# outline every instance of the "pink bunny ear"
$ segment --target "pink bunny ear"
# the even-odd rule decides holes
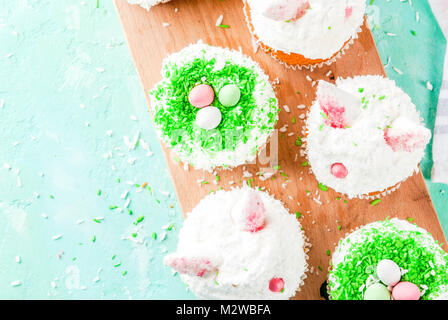
[[[183,256],[176,253],[168,255],[164,258],[164,264],[170,267],[181,274],[201,277],[207,273],[216,271],[217,267],[212,264],[210,260],[202,257],[188,256]]]
[[[423,149],[431,139],[431,131],[423,126],[414,124],[403,116],[400,116],[393,122],[391,127],[386,129],[384,133],[384,137],[387,143],[395,152],[399,151],[403,151],[412,152],[418,149]]]
[[[266,210],[264,205],[260,196],[256,191],[252,189],[248,189],[241,199],[236,205],[232,212],[233,217],[235,221],[241,228],[241,230],[254,233],[262,230],[265,226],[265,222]]]
[[[334,85],[325,81],[320,81],[317,92],[317,98],[326,119],[325,123],[334,128],[346,128],[350,126],[355,122],[361,111],[361,100],[347,92],[338,88]]]
[[[353,8],[350,6],[348,7],[346,7],[345,12],[345,18],[348,19],[351,17],[353,12]]]
[[[263,13],[266,17],[275,21],[292,21],[300,19],[306,12],[310,7],[309,1],[305,0],[277,0],[268,7]]]

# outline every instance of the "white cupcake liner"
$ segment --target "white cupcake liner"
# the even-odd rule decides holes
[[[362,31],[362,26],[359,26],[355,33],[344,45],[338,52],[337,54],[329,59],[324,61],[320,63],[305,65],[291,65],[281,60],[271,53],[269,55],[275,60],[289,69],[296,70],[301,70],[306,69],[312,71],[317,68],[321,68],[325,66],[329,66],[337,60],[344,55],[349,48],[359,36]],[[252,37],[252,41],[254,46],[254,52],[256,52],[260,46],[263,42],[257,38],[253,25],[251,25],[249,18],[246,12],[247,5],[247,1],[243,0],[244,5],[243,10],[247,26]],[[275,52],[279,51],[266,45],[265,46],[270,48],[271,52]],[[287,55],[288,53],[283,52]]]

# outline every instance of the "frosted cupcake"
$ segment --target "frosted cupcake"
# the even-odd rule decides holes
[[[233,167],[255,160],[258,150],[264,146],[272,133],[277,122],[279,109],[275,94],[267,76],[257,63],[239,52],[198,43],[189,46],[177,53],[170,55],[164,60],[162,70],[162,80],[150,92],[151,104],[157,133],[167,147],[173,149],[182,161],[191,164],[197,169],[211,170],[216,167]]]
[[[338,79],[335,85],[323,81],[319,82],[316,99],[311,107],[306,128],[306,150],[310,166],[318,181],[351,198],[358,197],[380,197],[396,189],[399,184],[417,171],[419,163],[424,155],[425,148],[431,137],[431,132],[422,124],[419,113],[409,97],[389,79],[379,76],[360,76],[346,79]]]
[[[364,0],[244,0],[245,4],[244,10],[249,28],[256,41],[275,58],[287,65],[300,68],[304,67],[309,68],[320,67],[325,64],[329,65],[339,57],[357,37],[363,23],[366,5]]]
[[[177,251],[165,257],[164,263],[181,274],[181,278],[196,296],[203,299],[287,299],[293,296],[303,283],[307,266],[307,256],[304,250],[305,244],[304,234],[295,216],[290,214],[280,202],[266,193],[246,187],[227,192],[219,191],[204,198],[188,215],[180,232]]]
[[[135,4],[139,5],[145,9],[148,10],[153,6],[163,3],[169,2],[171,0],[126,0],[131,4]]]
[[[426,230],[408,222],[395,218],[391,220],[381,221],[369,224],[352,233],[340,241],[332,257],[328,280],[328,292],[331,300],[421,300],[448,299],[448,255]]]

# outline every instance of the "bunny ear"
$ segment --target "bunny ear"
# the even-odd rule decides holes
[[[268,18],[275,21],[292,21],[300,19],[306,12],[310,7],[309,1],[305,0],[278,0],[273,3],[265,10],[263,14]]]
[[[431,138],[431,131],[423,126],[422,125],[418,125],[408,120],[405,116],[400,116],[395,120],[390,127],[385,130],[384,135],[387,144],[392,148],[394,152],[402,151],[411,152],[418,149],[423,149],[429,142]]]
[[[351,17],[353,12],[353,8],[350,6],[348,7],[346,7],[345,12],[345,18],[348,19]]]
[[[338,88],[334,85],[325,81],[320,81],[317,92],[317,98],[321,108],[326,118],[326,124],[334,128],[346,128],[350,126],[354,123],[361,112],[361,100],[355,96],[345,91]]]
[[[233,217],[235,222],[240,226],[241,230],[254,233],[262,230],[265,226],[266,209],[260,196],[259,193],[252,189],[248,189],[241,199],[236,205],[232,212]]]
[[[195,256],[180,255],[176,253],[168,255],[164,258],[164,264],[170,267],[181,274],[202,277],[207,273],[216,271],[217,267],[208,259],[203,257]]]

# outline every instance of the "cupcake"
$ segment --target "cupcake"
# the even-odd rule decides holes
[[[290,214],[280,201],[263,192],[246,187],[229,191],[219,191],[206,197],[189,213],[179,234],[179,241],[176,253],[165,256],[164,263],[180,274],[183,281],[199,299],[260,299],[264,300],[287,299],[294,296],[303,284],[307,267],[307,256],[304,250],[306,245],[304,235],[300,225],[295,216]]]
[[[365,6],[365,0],[244,0],[245,5],[244,9],[249,29],[255,39],[265,51],[270,52],[272,56],[288,66],[312,68],[332,64],[358,36],[364,21]]]
[[[162,69],[162,80],[150,92],[151,104],[156,130],[161,140],[178,155],[181,161],[191,164],[197,169],[211,170],[217,167],[234,167],[255,160],[258,152],[266,143],[273,131],[278,119],[278,103],[268,77],[258,65],[248,57],[239,52],[199,43],[188,46],[181,51],[165,58]]]
[[[425,148],[431,137],[431,132],[422,124],[419,113],[409,97],[389,79],[379,76],[360,76],[346,79],[338,79],[334,85],[324,81],[319,82],[316,99],[310,109],[305,131],[306,139],[306,151],[310,166],[318,181],[351,198],[376,197],[384,196],[397,188],[400,183],[419,170],[418,165],[424,155]]]
[[[131,4],[135,4],[139,5],[145,9],[148,10],[153,6],[157,5],[161,3],[165,3],[171,1],[169,0],[126,0]]]
[[[448,299],[448,255],[426,230],[406,221],[395,218],[369,224],[352,233],[340,241],[332,257],[328,279],[328,292],[330,300],[425,300]]]

